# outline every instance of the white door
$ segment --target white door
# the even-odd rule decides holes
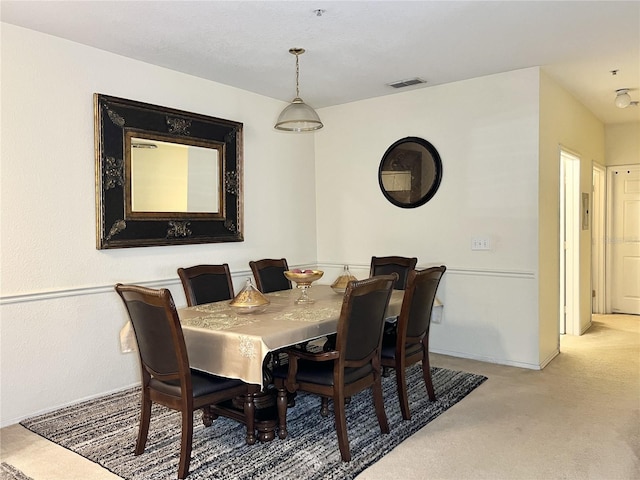
[[[615,313],[640,314],[640,164],[609,168],[611,221],[610,231],[611,259],[611,311]]]

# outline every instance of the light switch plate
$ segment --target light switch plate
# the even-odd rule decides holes
[[[491,250],[491,246],[490,239],[487,237],[473,237],[471,243],[471,250]]]

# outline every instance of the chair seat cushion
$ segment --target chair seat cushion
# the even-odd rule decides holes
[[[333,372],[334,362],[330,361],[318,362],[306,360],[299,360],[296,381],[324,385],[334,385]],[[345,384],[352,383],[370,374],[373,370],[371,363],[361,367],[353,368],[349,367],[345,368]],[[288,365],[284,365],[274,369],[273,374],[274,378],[286,378],[288,374]]]
[[[381,357],[385,359],[395,359],[396,355],[396,347],[397,337],[394,335],[384,335],[382,345]],[[422,344],[420,343],[406,345],[405,356],[410,356],[422,351]]]
[[[191,369],[191,375],[193,394],[194,398],[206,395],[234,387],[243,385],[242,380],[221,377],[205,373],[197,370]],[[150,382],[150,387],[163,393],[174,396],[180,397],[181,393],[178,381],[167,382],[163,382],[156,379],[152,378]]]

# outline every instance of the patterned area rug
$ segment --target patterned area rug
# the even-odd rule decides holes
[[[412,416],[411,421],[403,421],[398,404],[394,373],[382,380],[390,434],[381,435],[377,421],[370,390],[355,395],[347,407],[347,425],[352,457],[350,462],[341,462],[332,412],[328,417],[320,417],[320,397],[304,394],[298,394],[295,406],[287,411],[289,438],[251,446],[245,445],[245,426],[220,416],[209,429],[203,426],[199,412],[195,413],[192,457],[189,480],[294,478],[299,479],[351,479],[381,458],[408,437],[461,400],[487,379],[483,376],[437,368],[431,369],[437,400],[429,403],[421,376],[420,366],[416,364],[408,370],[409,399]],[[139,389],[130,389],[23,421],[26,428],[99,464],[123,478],[130,480],[176,479],[179,455],[181,419],[179,413],[154,404],[151,417],[149,436],[144,454],[137,456],[132,455],[137,435],[139,411]]]
[[[2,462],[0,465],[0,480],[33,480],[32,478],[26,475],[21,471],[9,464]]]

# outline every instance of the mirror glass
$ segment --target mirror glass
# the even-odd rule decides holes
[[[413,208],[422,205],[432,198],[435,194],[440,184],[442,176],[442,166],[440,157],[434,146],[426,140],[416,137],[406,137],[394,143],[387,150],[380,161],[378,180],[383,195],[394,205],[404,208]]]
[[[218,196],[220,187],[219,178],[218,151],[214,149],[149,140],[133,137],[131,141],[131,211],[136,212],[195,212],[218,213],[220,208]]]
[[[185,144],[163,136],[128,132],[126,136],[127,159],[126,164],[126,176],[129,180],[125,188],[127,203],[127,218],[166,217],[184,214],[218,214],[222,209],[220,163],[222,146],[214,143],[206,146],[202,141],[197,144]]]
[[[96,181],[97,249],[146,246],[243,241],[242,226],[242,123],[95,93],[96,149]]]

